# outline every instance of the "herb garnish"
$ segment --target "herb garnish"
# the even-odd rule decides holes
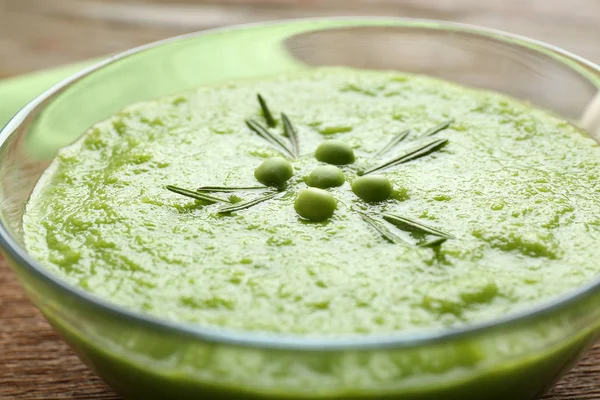
[[[419,146],[408,152],[395,157],[394,158],[376,166],[367,170],[362,173],[362,175],[365,175],[395,166],[424,156],[443,147],[448,141],[448,139],[438,139],[429,141]]]
[[[205,192],[210,193],[221,192],[226,193],[242,191],[257,190],[268,190],[271,188],[264,186],[241,186],[237,187],[219,186],[201,186],[203,187],[196,188],[197,192]]]
[[[424,242],[420,242],[419,241],[418,246],[423,247],[435,247],[440,245],[450,238],[444,237],[435,237],[434,239]]]
[[[265,126],[258,122],[249,118],[246,122],[247,126],[259,136],[270,143],[281,148],[292,157],[294,157],[294,153],[283,140],[276,136],[271,133]]]
[[[223,207],[218,210],[218,213],[223,214],[230,213],[246,209],[263,202],[269,200],[273,198],[279,194],[278,192],[273,192],[275,193],[271,193],[246,201],[242,202],[232,205]]]
[[[448,239],[453,237],[452,235],[432,227],[430,227],[421,223],[395,214],[387,213],[383,213],[382,216],[385,220],[395,225],[401,229],[407,231],[437,236]]]
[[[418,236],[417,246],[426,247],[436,247],[453,236],[436,228],[431,227],[417,221],[395,214],[384,212],[373,217],[362,211],[353,210],[384,239],[390,243],[409,242],[394,233],[385,223],[388,223],[401,230]],[[208,193],[229,193],[258,190],[269,191],[252,199],[225,206],[218,209],[218,214],[226,214],[247,209],[274,198],[279,194],[283,187],[276,191],[266,186],[202,186],[193,191],[170,185],[165,187],[171,191],[188,197],[213,203],[219,202],[232,203],[232,201],[207,194]],[[432,136],[448,128],[455,121],[449,120],[428,130],[416,138],[417,145],[408,151],[365,171],[359,171],[358,175],[364,175],[394,167],[407,162],[424,156],[442,148],[449,140],[444,138],[425,141],[424,139]],[[273,135],[266,126],[251,118],[245,121],[248,127],[260,137],[295,158],[299,156],[299,141],[297,132],[286,114],[282,111],[281,116],[284,136]],[[390,151],[406,139],[410,133],[411,129],[406,129],[393,137],[374,157],[379,157]],[[267,125],[273,129],[277,124],[263,97],[257,93],[257,98]],[[331,161],[315,155],[318,160],[331,164],[352,164],[354,160],[354,155],[351,149],[352,155],[351,160],[346,160],[342,163],[337,160]],[[293,173],[288,161],[277,156],[272,159],[284,160],[287,164],[290,171],[285,180],[289,179]],[[260,181],[257,175],[259,169],[271,159],[267,159],[255,172],[255,176]],[[289,141],[289,145],[283,140],[285,136]],[[384,199],[372,200],[377,201],[387,200],[388,195]],[[325,143],[331,143],[336,141],[329,140]],[[427,240],[428,236],[433,238]]]
[[[417,242],[417,246],[422,247],[433,247],[438,245],[453,237],[446,233],[418,222],[393,214],[384,213],[378,216],[382,216],[384,220],[390,223],[403,231],[408,232],[434,236],[432,240],[421,240]],[[393,233],[390,229],[386,227],[384,221],[380,220],[361,211],[356,211],[364,221],[377,231],[384,239],[391,243],[396,243],[401,242],[410,243]]]
[[[263,97],[259,94],[257,94],[257,98],[259,103],[262,110],[262,112],[268,126],[272,128],[276,126],[278,124],[277,123],[273,117],[273,116],[268,107],[266,102]]]
[[[285,136],[288,137],[291,143],[294,157],[299,157],[299,142],[297,132],[294,128],[286,114],[282,112],[281,114],[281,118],[283,122]]]
[[[410,133],[410,128],[399,133],[392,138],[375,156],[375,157],[379,157],[391,150],[393,148],[405,139]]]
[[[449,120],[444,122],[430,129],[421,135],[421,137],[427,137],[432,136],[446,129],[455,121],[452,119]]]
[[[281,117],[283,124],[284,134],[288,139],[291,145],[291,147],[283,140],[280,137],[273,134],[263,125],[257,121],[250,119],[246,120],[247,126],[259,136],[274,145],[282,149],[292,157],[297,158],[299,154],[299,146],[298,135],[291,122],[285,113],[281,112]],[[256,95],[268,126],[272,128],[277,125],[263,97],[259,94]]]
[[[397,243],[402,240],[387,228],[381,221],[378,221],[373,218],[362,212],[358,212],[362,219],[373,228],[386,240],[391,243]]]
[[[166,189],[172,192],[192,198],[213,203],[219,202],[230,203],[229,199],[225,199],[218,197],[213,196],[198,192],[185,189],[171,185],[166,185]]]

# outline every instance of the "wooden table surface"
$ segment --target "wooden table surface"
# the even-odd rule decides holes
[[[230,24],[289,18],[334,15],[387,15],[442,19],[477,24],[510,31],[550,42],[596,62],[600,62],[600,0],[330,0],[224,0],[218,1],[168,0],[0,0],[0,78],[104,55],[177,34]],[[0,259],[0,399],[94,399],[113,400],[119,398],[84,366],[78,360],[69,348],[60,341],[35,308],[31,305],[4,261]],[[575,400],[600,399],[600,345],[589,352],[587,356],[545,399],[550,400]]]

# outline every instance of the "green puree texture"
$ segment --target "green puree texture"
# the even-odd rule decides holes
[[[34,190],[23,221],[27,249],[55,274],[113,303],[171,320],[246,330],[326,335],[354,335],[455,327],[506,315],[583,284],[599,273],[600,201],[600,151],[596,143],[564,120],[500,94],[474,90],[431,78],[397,73],[326,68],[252,81],[235,81],[172,97],[134,105],[91,128],[79,141],[62,150]],[[218,215],[221,204],[207,204],[164,190],[169,183],[191,189],[204,185],[255,186],[254,170],[266,158],[283,154],[251,131],[243,121],[249,117],[264,122],[255,94],[263,94],[276,118],[284,110],[299,133],[301,158],[291,161],[294,171],[288,191],[277,198],[229,215]],[[453,117],[455,123],[434,137],[450,139],[444,149],[384,172],[395,188],[392,198],[372,205],[354,195],[350,186],[358,170],[378,164],[372,157],[396,134],[409,127],[413,133],[384,159],[409,149],[420,133]],[[319,163],[313,153],[325,139],[340,139],[354,148],[356,163],[342,167],[347,181],[340,187],[328,189],[338,201],[338,208],[327,222],[312,223],[301,220],[294,210],[294,200],[306,186],[304,180]],[[354,211],[392,212],[447,232],[455,236],[436,249],[386,241]],[[417,242],[407,232],[394,231],[409,242]],[[257,195],[248,191],[239,195],[245,201]],[[281,120],[271,132],[282,134]]]

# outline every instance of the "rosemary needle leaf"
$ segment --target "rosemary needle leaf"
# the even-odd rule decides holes
[[[292,146],[293,155],[298,158],[299,152],[299,144],[297,132],[294,128],[286,114],[282,112],[281,114],[281,118],[283,122],[284,130],[285,135],[289,138]]]
[[[417,245],[420,247],[435,247],[440,245],[449,239],[446,237],[435,237],[435,238],[428,241],[420,242]]]
[[[399,158],[398,162],[394,163],[394,164],[404,163],[421,157],[429,154],[434,151],[441,149],[448,141],[448,139],[438,139],[431,142],[428,142],[414,150],[404,155]]]
[[[270,111],[265,100],[264,99],[260,94],[257,94],[257,98],[259,102],[264,117],[268,126],[272,128],[276,126],[277,124]]]
[[[274,145],[279,147],[289,154],[289,155],[293,157],[293,152],[289,148],[279,137],[275,136],[270,132],[268,130],[265,126],[254,120],[249,119],[245,121],[248,127],[259,136],[268,142]]]
[[[409,135],[410,131],[410,128],[399,133],[392,138],[375,156],[375,157],[379,157],[391,150],[393,148],[401,142]]]
[[[420,136],[423,137],[427,137],[432,136],[448,128],[454,121],[455,120],[451,119],[438,125],[430,129]]]
[[[172,192],[192,198],[213,203],[219,202],[230,203],[229,200],[218,197],[212,196],[194,191],[189,190],[170,185],[166,185],[166,189]]]
[[[376,220],[364,213],[360,212],[359,213],[363,220],[373,228],[386,240],[391,243],[397,243],[403,240],[392,232],[380,222]]]
[[[198,193],[199,192],[213,193],[217,192],[228,193],[240,191],[257,190],[268,190],[271,188],[264,186],[241,186],[237,187],[217,186],[203,186],[196,189]]]
[[[246,209],[265,201],[269,200],[280,194],[277,192],[271,193],[246,201],[223,207],[218,210],[218,213],[222,214],[229,213]]]
[[[407,231],[419,233],[432,235],[447,239],[452,238],[452,235],[432,227],[430,227],[419,222],[394,214],[387,213],[383,213],[382,217],[387,221],[401,229]]]
[[[363,172],[362,175],[366,175],[378,171],[419,158],[439,149],[445,145],[448,141],[448,139],[435,139],[437,140],[429,141],[419,146],[408,152],[398,156],[381,164],[374,167]]]

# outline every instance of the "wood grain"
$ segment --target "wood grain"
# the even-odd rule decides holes
[[[142,44],[178,34],[229,24],[291,18],[342,15],[378,15],[441,19],[482,25],[525,35],[557,45],[600,63],[600,47],[597,40],[600,35],[600,1],[596,0],[330,0],[234,0],[209,1],[179,0],[0,0],[0,78],[116,52]]]
[[[288,18],[335,15],[382,15],[445,19],[488,26],[526,35],[558,45],[600,63],[600,0],[487,0],[330,0],[224,0],[218,1],[170,0],[0,0],[0,78],[107,54],[177,34],[229,24]],[[28,300],[4,261],[0,259],[0,399],[92,399],[113,400],[120,399],[84,366],[56,335]],[[584,360],[546,396],[545,400],[585,400],[600,399],[600,344],[590,351]]]

